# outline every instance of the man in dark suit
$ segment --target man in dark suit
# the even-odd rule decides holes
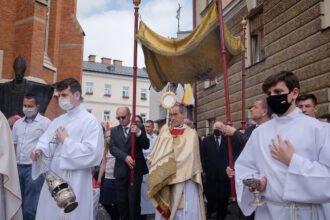
[[[115,183],[117,192],[118,210],[121,220],[138,220],[140,217],[140,199],[142,178],[144,174],[148,173],[148,170],[145,159],[143,155],[142,149],[147,149],[149,146],[149,142],[142,124],[132,125],[131,122],[131,114],[129,108],[125,107],[119,107],[116,112],[116,117],[119,122],[119,125],[111,129],[110,152],[116,159],[114,170]],[[134,131],[136,135],[135,148],[135,160],[133,160],[130,154],[131,152],[131,131]],[[135,168],[134,185],[130,187],[130,170]]]
[[[225,135],[232,136],[233,140],[237,143],[237,147],[239,147],[239,151],[241,152],[246,144],[254,129],[261,124],[269,120],[270,120],[272,113],[267,104],[265,98],[263,98],[255,100],[253,105],[250,109],[251,117],[256,123],[256,124],[249,126],[243,133],[233,127],[229,126],[225,126],[223,131]],[[239,219],[242,220],[251,220],[255,219],[253,214],[249,216],[245,216],[240,211],[239,216],[240,214]],[[235,173],[233,169],[232,169],[228,166],[226,169],[227,174],[229,178],[233,177]]]
[[[226,168],[229,163],[227,143],[228,143],[228,137],[222,135],[221,131],[225,125],[219,121],[214,123],[213,130],[213,134],[203,139],[202,143],[201,152],[201,156],[202,164],[206,182],[204,191],[207,199],[207,208],[208,218],[214,212],[216,212],[216,220],[224,220],[226,216],[228,203],[230,192],[230,188],[229,179],[226,174]],[[234,159],[238,154],[237,147],[233,147]]]
[[[250,136],[255,128],[261,124],[271,119],[272,112],[269,108],[264,97],[260,99],[256,99],[250,109],[251,117],[256,123],[256,124],[249,126],[244,132],[244,133],[231,126],[225,126],[223,130],[223,133],[227,136],[232,136],[232,137],[240,148],[243,149]]]

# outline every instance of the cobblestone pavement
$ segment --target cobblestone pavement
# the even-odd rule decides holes
[[[237,205],[235,204],[230,204],[228,208],[228,213],[225,220],[238,220],[238,209],[239,209]],[[97,220],[110,220],[110,218],[108,214],[106,213],[105,209],[101,206],[100,205],[99,210],[97,217]],[[154,220],[154,218],[150,217],[148,217],[147,220]],[[208,220],[215,220],[215,217],[211,218],[206,219]]]
[[[239,213],[238,209],[239,211],[239,207],[235,204],[229,204],[228,209],[228,213],[225,220],[239,220],[238,216],[240,215],[237,213]],[[206,219],[208,220],[214,220],[217,218],[213,217],[211,218]]]

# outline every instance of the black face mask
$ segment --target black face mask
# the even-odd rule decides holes
[[[274,113],[280,115],[284,114],[289,108],[291,105],[292,104],[288,102],[288,94],[283,94],[279,95],[269,96],[267,98],[267,103],[269,107],[272,111]]]
[[[222,135],[222,131],[221,133],[220,130],[216,129],[214,129],[213,132],[215,136],[219,136]]]

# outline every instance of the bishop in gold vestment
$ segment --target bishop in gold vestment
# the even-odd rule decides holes
[[[184,220],[205,220],[205,215],[203,199],[202,177],[201,179],[202,168],[200,159],[199,144],[198,137],[196,131],[183,124],[185,116],[185,110],[180,106],[175,106],[170,110],[170,114],[172,129],[165,125],[161,130],[158,139],[151,153],[148,158],[151,164],[148,181],[148,195],[151,199],[157,211],[156,215],[156,219],[172,219],[176,218]]]

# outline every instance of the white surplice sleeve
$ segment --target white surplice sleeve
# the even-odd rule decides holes
[[[318,150],[318,157],[316,160],[312,161],[301,156],[295,153],[293,156],[289,166],[284,186],[285,186],[284,191],[283,198],[290,201],[314,203],[319,203],[330,202],[330,190],[328,190],[330,183],[330,132],[329,126],[322,122],[322,126],[317,127],[315,134],[315,140],[316,146],[310,146]]]
[[[256,165],[256,150],[258,146],[257,136],[256,133],[258,132],[253,132],[251,136],[243,150],[238,158],[235,163],[235,183],[237,196],[237,200],[238,204],[245,216],[251,215],[256,208],[255,206],[250,206],[249,204],[254,198],[253,194],[249,191],[248,187],[244,186],[243,179],[253,178],[260,178],[260,174],[258,169]]]
[[[66,170],[71,170],[88,168],[99,165],[101,161],[102,157],[102,152],[104,144],[103,132],[97,120],[91,120],[87,122],[89,123],[84,124],[84,128],[82,138],[81,140],[77,140],[73,138],[68,137],[64,140],[61,151],[60,164],[60,168]]]
[[[41,158],[36,161],[32,161],[32,177],[33,179],[37,179],[40,175],[48,169],[50,163],[50,159],[52,155],[51,151],[55,149],[50,149],[51,146],[50,143],[54,135],[55,131],[55,126],[56,122],[52,122],[42,136],[40,137],[36,147],[35,150],[41,150],[43,154]]]

